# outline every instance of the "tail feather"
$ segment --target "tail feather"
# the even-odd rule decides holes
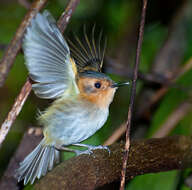
[[[50,171],[53,167],[54,162],[55,154],[53,149],[50,150],[50,155],[51,155],[49,159],[50,159],[49,161],[49,165],[48,168]],[[56,162],[57,162],[57,161],[56,160]]]
[[[46,147],[43,153],[43,156],[41,160],[37,171],[38,171],[37,174],[37,178],[40,178],[42,174],[43,177],[47,172],[48,170],[48,163],[50,155],[49,154],[50,150],[49,152],[50,148]],[[40,167],[43,166],[45,167]]]
[[[40,162],[44,157],[44,153],[43,155],[44,149],[45,148],[41,149],[41,150],[40,154],[37,154],[35,158],[32,161],[30,165],[30,169],[29,167],[26,174],[25,173],[24,184],[27,184],[30,180],[32,184],[37,176],[38,179],[41,177],[38,177],[39,176],[35,173],[38,172],[38,168],[41,167],[42,167],[40,163]]]
[[[20,163],[20,167],[16,170],[16,176],[19,182],[20,181],[24,179],[24,184],[26,184],[30,181],[32,185],[37,177],[38,179],[42,176],[43,176],[49,171],[53,168],[54,164],[59,162],[60,160],[60,155],[59,151],[54,148],[54,146],[47,146],[43,143],[45,142],[44,139],[43,139],[37,147]]]

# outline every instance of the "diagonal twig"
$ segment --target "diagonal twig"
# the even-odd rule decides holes
[[[164,96],[173,84],[176,84],[176,81],[187,72],[191,70],[192,68],[192,58],[190,58],[185,65],[182,66],[177,69],[172,73],[172,77],[168,78],[166,84],[159,89],[150,97],[150,101],[147,102],[147,104],[143,104],[139,111],[137,112],[136,117],[141,117],[144,112],[148,112],[151,108],[154,105]]]
[[[68,24],[71,17],[73,13],[80,1],[81,0],[70,0],[65,10],[60,17],[57,23],[58,26],[61,32],[62,34],[66,28],[67,24]]]
[[[12,66],[14,62],[15,58],[17,54],[21,48],[22,40],[25,30],[30,23],[31,20],[39,11],[44,6],[47,1],[48,0],[36,0],[31,6],[30,10],[28,11],[20,25],[17,30],[15,35],[5,52],[0,62],[0,87],[2,87],[5,81]]]
[[[135,96],[136,92],[136,82],[138,74],[138,69],[140,60],[140,56],[142,44],[144,29],[145,19],[147,4],[147,0],[143,0],[143,4],[141,18],[140,26],[139,31],[139,35],[137,47],[136,54],[136,61],[134,67],[134,73],[132,82],[131,91],[130,103],[128,111],[128,117],[126,125],[127,125],[126,132],[125,152],[124,155],[123,160],[123,164],[121,173],[121,177],[120,190],[124,190],[125,182],[125,177],[127,165],[128,158],[129,154],[130,142],[130,132],[131,124],[132,114],[134,103]]]
[[[124,134],[125,134],[126,130],[126,124],[124,121],[112,134],[103,144],[104,146],[108,146],[113,144],[114,143]]]
[[[15,102],[12,107],[11,111],[9,112],[7,117],[3,123],[0,129],[0,148],[2,144],[11,127],[17,116],[20,112],[31,90],[31,85],[28,79],[27,81],[23,87],[22,87],[21,91],[15,101]]]
[[[153,136],[153,138],[159,138],[164,137],[170,133],[180,120],[181,120],[186,116],[189,111],[191,111],[192,105],[190,101],[189,100],[185,100],[187,101],[182,102],[168,117],[166,121],[162,124]]]

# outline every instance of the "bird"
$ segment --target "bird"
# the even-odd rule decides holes
[[[58,28],[55,20],[49,11],[45,10],[43,13],[39,13],[33,18],[24,35],[22,48],[24,52],[25,62],[29,75],[33,82],[32,88],[37,97],[44,99],[53,99],[53,103],[44,111],[40,112],[38,118],[39,124],[43,126],[43,138],[33,151],[20,163],[19,167],[16,171],[16,177],[19,183],[22,179],[25,186],[29,181],[32,185],[36,179],[39,179],[54,167],[54,165],[60,163],[60,151],[69,151],[74,152],[77,156],[83,154],[91,154],[94,149],[103,149],[110,151],[107,147],[101,145],[97,146],[82,144],[81,142],[90,137],[103,126],[106,121],[109,114],[109,106],[113,99],[115,93],[119,86],[128,85],[129,82],[116,83],[108,76],[101,72],[104,58],[105,46],[101,48],[102,32],[100,32],[98,40],[94,40],[95,31],[95,27],[93,27],[91,40],[90,41],[85,31],[83,42],[76,36],[74,42],[70,41],[66,41]],[[87,150],[80,150],[69,148],[68,145],[73,145],[76,147],[85,147]]]

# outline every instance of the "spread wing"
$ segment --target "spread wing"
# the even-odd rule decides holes
[[[79,91],[75,81],[76,73],[76,67],[73,61],[70,57],[70,51],[68,46],[65,40],[59,30],[54,19],[48,11],[44,11],[43,14],[39,14],[32,20],[31,25],[27,30],[25,37],[24,36],[23,46],[26,63],[25,63],[29,71],[29,74],[32,80],[36,82],[32,87],[35,93],[38,97],[48,99],[61,97],[65,92],[69,92],[69,90],[73,90],[73,93],[79,93]]]

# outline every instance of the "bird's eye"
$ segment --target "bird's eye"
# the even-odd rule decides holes
[[[94,84],[95,88],[99,88],[98,89],[101,87],[101,83],[99,82],[97,82]]]

